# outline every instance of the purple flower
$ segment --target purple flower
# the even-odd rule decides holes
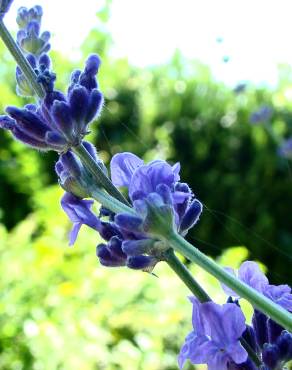
[[[259,124],[259,123],[268,121],[271,118],[273,111],[271,107],[266,105],[262,105],[264,106],[259,107],[259,109],[251,114],[250,118],[250,122],[253,124]]]
[[[277,286],[269,284],[269,282],[267,278],[256,263],[251,261],[245,261],[240,267],[238,271],[238,278],[245,283],[266,296],[267,297],[287,310],[292,312],[292,299],[291,288],[287,285],[281,285]],[[230,289],[224,285],[222,285],[225,293],[231,296],[239,298],[237,294]],[[226,268],[227,271],[234,275],[235,274],[234,270],[230,268]]]
[[[65,193],[61,200],[61,205],[63,209],[66,213],[73,224],[73,227],[70,233],[69,242],[70,246],[74,244],[78,235],[80,228],[84,224],[98,231],[101,230],[101,222],[94,214],[91,210],[92,204],[93,206],[94,201],[90,200],[82,200],[73,195],[69,193]]]
[[[97,88],[97,84],[95,76],[100,62],[96,55],[91,55],[88,59],[86,64],[85,71],[81,74],[79,79],[74,85],[66,97],[61,93],[57,91],[48,91],[40,106],[29,105],[21,109],[14,107],[7,107],[6,111],[9,116],[0,116],[0,127],[6,129],[10,130],[15,138],[32,147],[42,150],[54,150],[58,152],[65,152],[72,146],[79,145],[86,134],[88,134],[88,128],[89,124],[101,110],[103,99],[102,95]],[[40,60],[44,66],[50,62],[44,56]],[[48,85],[52,84],[48,75]]]
[[[120,153],[113,156],[111,160],[110,167],[112,181],[114,185],[119,187],[124,186],[129,187],[133,174],[137,168],[143,165],[145,163],[141,159],[132,153],[124,152],[125,153]]]
[[[180,168],[179,162],[173,166],[162,160],[154,160],[146,164],[139,158],[131,153],[121,153],[116,155],[112,158],[111,165],[111,176],[113,183],[117,186],[124,186],[128,188],[129,196],[134,205],[138,201],[145,201],[151,194],[157,194],[163,202],[172,208],[175,223],[176,227],[182,235],[186,234],[188,230],[196,224],[202,211],[202,204],[195,198],[192,202],[193,195],[191,189],[185,184],[179,182],[180,178],[179,174]],[[158,199],[158,196],[151,195],[152,199]],[[144,209],[148,207],[144,204]]]
[[[246,351],[240,344],[239,339],[245,330],[245,318],[240,308],[236,305],[231,303],[227,303],[221,306],[213,302],[201,303],[195,298],[190,298],[193,305],[193,314],[192,316],[193,330],[186,338],[185,342],[178,357],[178,362],[181,370],[188,358],[194,364],[207,364],[209,370],[227,370],[229,365],[233,363],[240,364],[246,361],[248,356]]]
[[[246,261],[242,264],[238,270],[237,277],[244,282],[258,291],[262,292],[268,284],[268,280],[259,268],[258,264],[252,261]],[[225,285],[223,283],[222,286],[226,294],[233,297],[240,298],[237,293],[236,293]],[[226,268],[224,269],[233,275],[236,276],[235,271],[231,268]]]

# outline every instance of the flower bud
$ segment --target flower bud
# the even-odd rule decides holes
[[[148,271],[152,271],[154,267],[158,261],[155,257],[140,255],[142,256],[130,257],[127,260],[127,267],[131,268],[131,269]]]
[[[268,343],[268,339],[267,322],[267,316],[256,309],[255,308],[253,316],[252,321],[256,336],[257,343],[260,348],[262,348],[265,343]]]
[[[197,223],[202,212],[203,207],[201,203],[196,198],[189,206],[181,220],[181,222],[179,228],[179,232],[184,234]]]
[[[289,361],[292,360],[292,334],[289,332],[285,330],[284,330],[278,338],[276,342],[276,344],[278,347],[280,355],[281,360]]]
[[[124,241],[122,245],[122,249],[125,254],[129,256],[137,256],[143,254],[149,254],[154,246],[155,242],[155,240],[147,238],[148,239],[130,240]]]
[[[81,199],[89,196],[88,191],[87,193],[86,188],[83,184],[82,179],[82,171],[83,171],[81,163],[74,153],[68,151],[67,153],[60,155],[59,159],[55,166],[56,172],[59,178],[59,183],[63,189]]]
[[[110,267],[116,267],[125,266],[126,262],[126,258],[120,258],[115,256],[110,249],[107,244],[99,244],[96,249],[96,254],[100,262],[103,266]]]
[[[263,362],[271,369],[275,369],[279,361],[280,356],[279,355],[279,351],[277,346],[276,345],[268,344],[266,343],[263,348],[262,357]]]
[[[72,117],[70,111],[70,106],[66,103],[63,101],[54,100],[51,110],[52,115],[57,126],[59,130],[63,133],[66,138],[70,141],[74,140],[73,122]]]
[[[115,223],[122,229],[124,229],[128,231],[141,232],[143,231],[143,226],[142,228],[143,222],[143,220],[139,217],[128,214],[122,214],[122,213],[115,216]]]
[[[277,339],[281,334],[284,329],[283,327],[274,321],[270,318],[267,321],[267,325],[268,333],[269,343],[275,343]]]

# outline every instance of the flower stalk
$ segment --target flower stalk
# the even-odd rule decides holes
[[[209,258],[175,232],[168,236],[168,243],[176,250],[208,272],[218,280],[233,290],[241,297],[247,300],[256,308],[270,317],[275,321],[290,331],[292,330],[292,315],[287,311],[278,305],[232,275],[219,266],[216,262]]]
[[[193,277],[189,270],[185,267],[185,266],[177,257],[174,252],[172,248],[170,248],[165,252],[164,256],[164,260],[179,277],[190,290],[202,303],[205,302],[211,301],[211,299],[205,291],[198,283]]]
[[[236,278],[226,271],[215,262],[201,252],[177,233],[173,232],[171,235],[167,235],[165,238],[173,249],[183,255],[190,260],[198,265],[228,287],[233,290],[241,297],[247,300],[256,308],[270,317],[275,321],[290,331],[292,330],[292,315],[287,311],[246,284]],[[92,193],[93,198],[115,213],[122,213],[126,212],[135,215],[135,211],[107,194],[101,190],[95,189]],[[190,288],[191,282],[188,277],[184,276],[182,279]],[[182,268],[173,265],[172,269],[177,269],[176,273]],[[200,292],[199,294],[206,299],[208,298],[204,293]],[[173,264],[173,260],[170,262]]]

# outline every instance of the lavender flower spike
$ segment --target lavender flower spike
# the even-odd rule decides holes
[[[236,305],[231,303],[227,303],[221,306],[213,302],[201,303],[192,296],[191,301],[193,305],[193,315],[192,319],[193,325],[193,331],[187,336],[184,344],[178,357],[178,362],[181,370],[188,358],[194,364],[207,364],[209,370],[228,370],[232,364],[241,364],[247,360],[248,355],[244,348],[240,344],[239,340],[246,328],[244,316],[240,308]]]
[[[22,109],[14,107],[7,107],[6,111],[9,117],[1,116],[0,127],[11,131],[15,138],[30,146],[43,150],[54,150],[60,153],[65,152],[71,147],[80,145],[85,135],[88,134],[88,127],[90,123],[101,110],[103,99],[101,92],[96,88],[97,84],[96,78],[93,72],[96,72],[99,59],[97,56],[90,56],[86,64],[85,70],[80,76],[79,80],[72,84],[67,98],[62,93],[53,90],[53,83],[48,75],[46,95],[40,106],[35,106],[31,105]],[[49,59],[43,56],[39,59],[46,71],[46,66],[49,66]],[[14,119],[13,124],[7,125],[8,118]]]
[[[95,216],[91,210],[92,205],[94,201],[88,200],[82,200],[73,195],[69,193],[65,193],[61,200],[61,206],[68,216],[73,223],[73,227],[70,233],[69,244],[70,246],[74,244],[78,235],[80,228],[84,224],[98,231],[102,230],[101,229],[101,221]]]

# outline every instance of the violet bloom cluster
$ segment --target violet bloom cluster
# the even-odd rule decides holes
[[[200,303],[194,298],[190,298],[193,305],[193,331],[187,336],[178,358],[180,369],[188,359],[195,364],[208,364],[208,370],[254,370],[259,369],[239,343],[242,338],[257,355],[262,363],[260,370],[275,370],[282,369],[285,364],[292,359],[292,334],[261,312],[255,308],[252,319],[252,326],[245,324],[245,319],[240,307],[238,295],[227,287],[223,286],[224,290],[229,297],[227,303],[221,306],[212,302]],[[240,266],[237,276],[241,280],[287,310],[292,312],[292,299],[291,288],[287,285],[272,286],[255,262],[247,261]],[[228,267],[229,272],[235,275],[234,271]]]
[[[180,182],[179,172],[180,168],[179,163],[172,166],[162,160],[156,160],[146,164],[139,158],[131,153],[121,153],[114,156],[111,161],[111,179],[115,186],[127,188],[130,201],[136,211],[136,216],[128,214],[115,214],[102,207],[98,218],[92,211],[86,220],[80,218],[80,222],[90,226],[94,217],[100,219],[99,228],[95,228],[106,242],[97,246],[97,255],[102,265],[111,267],[126,266],[135,269],[151,270],[160,259],[163,252],[169,248],[159,237],[159,227],[155,217],[162,217],[170,231],[174,228],[182,235],[186,235],[187,231],[196,224],[202,211],[202,205],[194,196],[188,185]],[[65,195],[62,205],[66,212],[64,205],[75,207]],[[83,203],[86,209],[86,201],[79,199],[80,208]],[[71,240],[75,240],[78,235],[71,233]]]
[[[89,125],[97,116],[100,112],[103,104],[103,94],[99,91],[96,77],[100,64],[100,58],[93,54],[86,61],[84,71],[76,70],[72,73],[69,87],[66,95],[54,89],[55,74],[51,70],[51,61],[47,53],[50,47],[49,42],[50,35],[47,31],[40,34],[40,26],[42,14],[42,7],[36,6],[30,9],[19,8],[17,20],[20,30],[17,35],[17,41],[36,74],[45,91],[45,97],[36,104],[29,104],[19,108],[10,106],[5,109],[8,115],[0,116],[0,127],[10,131],[16,139],[31,147],[41,150],[54,150],[60,153],[65,152],[71,147],[80,145],[84,137],[88,132]],[[18,66],[16,71],[17,91],[22,95],[33,95],[31,87]]]
[[[246,329],[245,318],[240,308],[235,304],[231,303],[227,303],[221,306],[213,302],[200,303],[196,298],[192,297],[190,299],[193,306],[193,313],[192,317],[193,331],[187,336],[184,344],[178,357],[178,362],[181,370],[188,358],[194,364],[208,364],[208,370],[219,370],[229,369],[237,364],[245,363],[248,359],[248,355],[246,351],[242,346],[239,340]]]

